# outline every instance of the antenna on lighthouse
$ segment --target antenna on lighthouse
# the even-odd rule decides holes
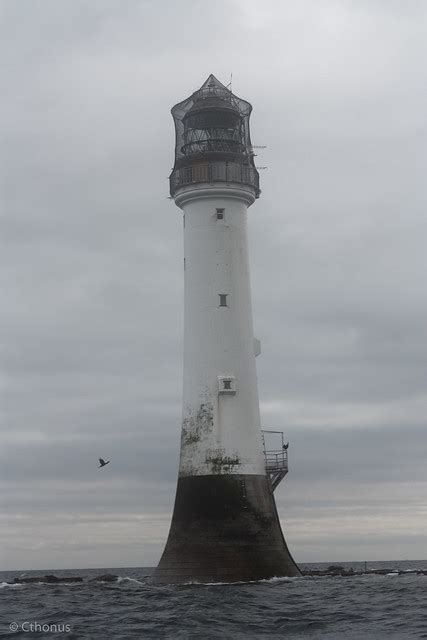
[[[227,86],[227,89],[229,89],[231,93],[232,91],[232,71],[230,74],[230,81]]]

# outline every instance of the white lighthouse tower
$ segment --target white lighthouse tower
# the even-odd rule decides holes
[[[255,580],[275,576],[299,575],[299,571],[288,550],[280,526],[273,494],[274,488],[287,471],[287,451],[281,446],[272,454],[266,454],[261,431],[255,357],[261,350],[253,332],[247,234],[247,210],[259,195],[259,175],[254,165],[249,128],[250,104],[236,96],[211,74],[200,89],[172,109],[176,131],[175,165],[170,178],[170,193],[183,212],[184,242],[185,315],[183,409],[180,466],[175,506],[168,541],[152,580],[158,583]]]

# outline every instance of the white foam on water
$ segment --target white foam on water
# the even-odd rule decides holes
[[[140,585],[144,585],[144,583],[134,578],[128,577],[127,576],[123,577],[119,576],[117,579],[117,582],[120,583],[126,581],[135,583]]]
[[[288,582],[296,580],[300,580],[303,576],[296,576],[294,577],[273,577],[269,579],[264,579],[248,581],[224,582],[206,582],[190,581],[182,584],[187,585],[212,586],[242,585],[247,584],[253,584],[281,582]]]
[[[12,587],[18,587],[25,586],[21,583],[13,583],[1,582],[0,585],[0,590],[1,588]]]
[[[258,582],[264,582],[268,583],[279,582],[289,582],[297,580],[299,580],[305,576],[295,576],[293,577],[273,577],[269,579],[265,579],[257,581]]]

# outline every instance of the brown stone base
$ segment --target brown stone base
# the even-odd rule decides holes
[[[227,582],[254,581],[279,576],[300,576],[300,572],[288,549],[281,530],[274,498],[267,477],[262,475],[210,475],[179,478],[171,527],[167,543],[159,564],[151,579],[154,584],[167,584],[192,582]]]

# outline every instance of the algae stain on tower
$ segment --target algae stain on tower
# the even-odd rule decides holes
[[[253,336],[247,231],[247,211],[260,194],[258,173],[255,166],[249,131],[250,104],[236,96],[211,74],[198,91],[172,109],[176,132],[175,163],[170,179],[170,192],[184,216],[184,360],[183,409],[179,476],[172,523],[166,547],[152,579],[158,583],[197,581],[225,581],[256,580],[274,576],[299,575],[299,571],[287,548],[280,526],[262,444],[255,358],[260,352],[259,342]]]

